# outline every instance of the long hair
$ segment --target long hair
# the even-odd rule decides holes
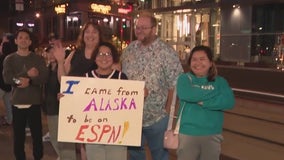
[[[98,32],[99,34],[99,42],[96,47],[97,47],[102,40],[102,36],[101,38],[102,34],[100,33],[102,33],[100,28],[99,25],[96,24],[92,22],[88,22],[86,23],[85,23],[81,30],[77,40],[76,47],[76,48],[80,49],[84,49],[86,45],[84,41],[84,37],[85,31],[90,25],[94,27]]]
[[[206,53],[207,57],[212,64],[212,65],[209,69],[207,78],[209,82],[210,81],[214,81],[216,76],[217,76],[217,68],[214,62],[213,57],[213,53],[210,47],[202,45],[194,47],[191,51],[190,54],[188,61],[189,69],[189,71],[193,74],[194,74],[192,70],[191,69],[191,62],[193,55],[194,54],[198,51],[204,51]]]

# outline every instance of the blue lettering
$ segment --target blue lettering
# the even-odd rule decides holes
[[[65,91],[63,91],[63,93],[68,94],[73,94],[73,91],[71,91],[72,86],[75,84],[79,84],[80,81],[76,81],[70,80],[65,82],[68,84],[69,84],[67,90]]]

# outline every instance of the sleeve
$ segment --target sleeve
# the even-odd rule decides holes
[[[162,63],[162,68],[165,75],[166,81],[167,86],[166,87],[170,89],[173,88],[176,84],[177,78],[180,74],[184,72],[181,64],[177,53],[171,48],[168,47],[169,49],[161,52],[165,52],[161,54],[158,54],[166,57],[162,58],[165,61],[163,62]]]
[[[218,94],[212,98],[208,99],[203,101],[203,105],[201,106],[205,109],[214,110],[224,110],[231,109],[233,108],[235,104],[235,100],[233,92],[227,81],[223,78],[219,78],[218,81],[219,81],[217,86]]]
[[[35,59],[37,59],[37,64],[38,68],[37,66],[39,72],[39,76],[35,77],[34,77],[30,79],[31,81],[30,83],[33,85],[40,85],[46,83],[48,76],[48,67],[46,67],[46,64],[43,58],[39,56],[37,56],[37,54]]]
[[[13,77],[16,77],[16,74],[13,68],[12,59],[13,58],[12,55],[7,56],[4,60],[3,65],[3,69],[2,76],[3,74],[3,79],[6,84],[15,85],[14,80],[13,82]]]
[[[189,103],[197,103],[211,98],[216,96],[217,92],[213,90],[205,90],[200,87],[201,86],[195,85],[193,84],[191,78],[188,77],[191,75],[187,74],[183,74],[179,76],[177,82],[177,94],[180,99]]]

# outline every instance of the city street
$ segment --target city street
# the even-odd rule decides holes
[[[0,126],[0,148],[1,148],[0,152],[0,156],[1,160],[13,160],[14,157],[13,152],[12,131],[12,127],[10,126]],[[44,156],[43,160],[56,160],[57,157],[56,154],[51,145],[49,142],[44,142]],[[32,146],[31,137],[29,136],[27,136],[26,143],[25,147],[26,151],[27,160],[33,160],[32,153]],[[43,114],[43,133],[44,135],[47,131],[47,123],[46,118]],[[176,160],[176,158],[175,151],[171,151],[170,154],[171,155],[170,160]],[[4,107],[3,107],[0,102],[0,115],[3,116],[4,112]],[[235,160],[224,156],[221,156],[220,160]],[[78,152],[77,156],[77,160],[80,160],[80,155]],[[149,157],[148,160],[150,160]]]

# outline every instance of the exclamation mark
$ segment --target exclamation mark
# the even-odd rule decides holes
[[[122,139],[123,139],[125,135],[129,128],[129,121],[125,121],[124,124],[123,132],[122,135]],[[119,141],[119,144],[123,143],[122,142],[122,141],[123,140]]]

